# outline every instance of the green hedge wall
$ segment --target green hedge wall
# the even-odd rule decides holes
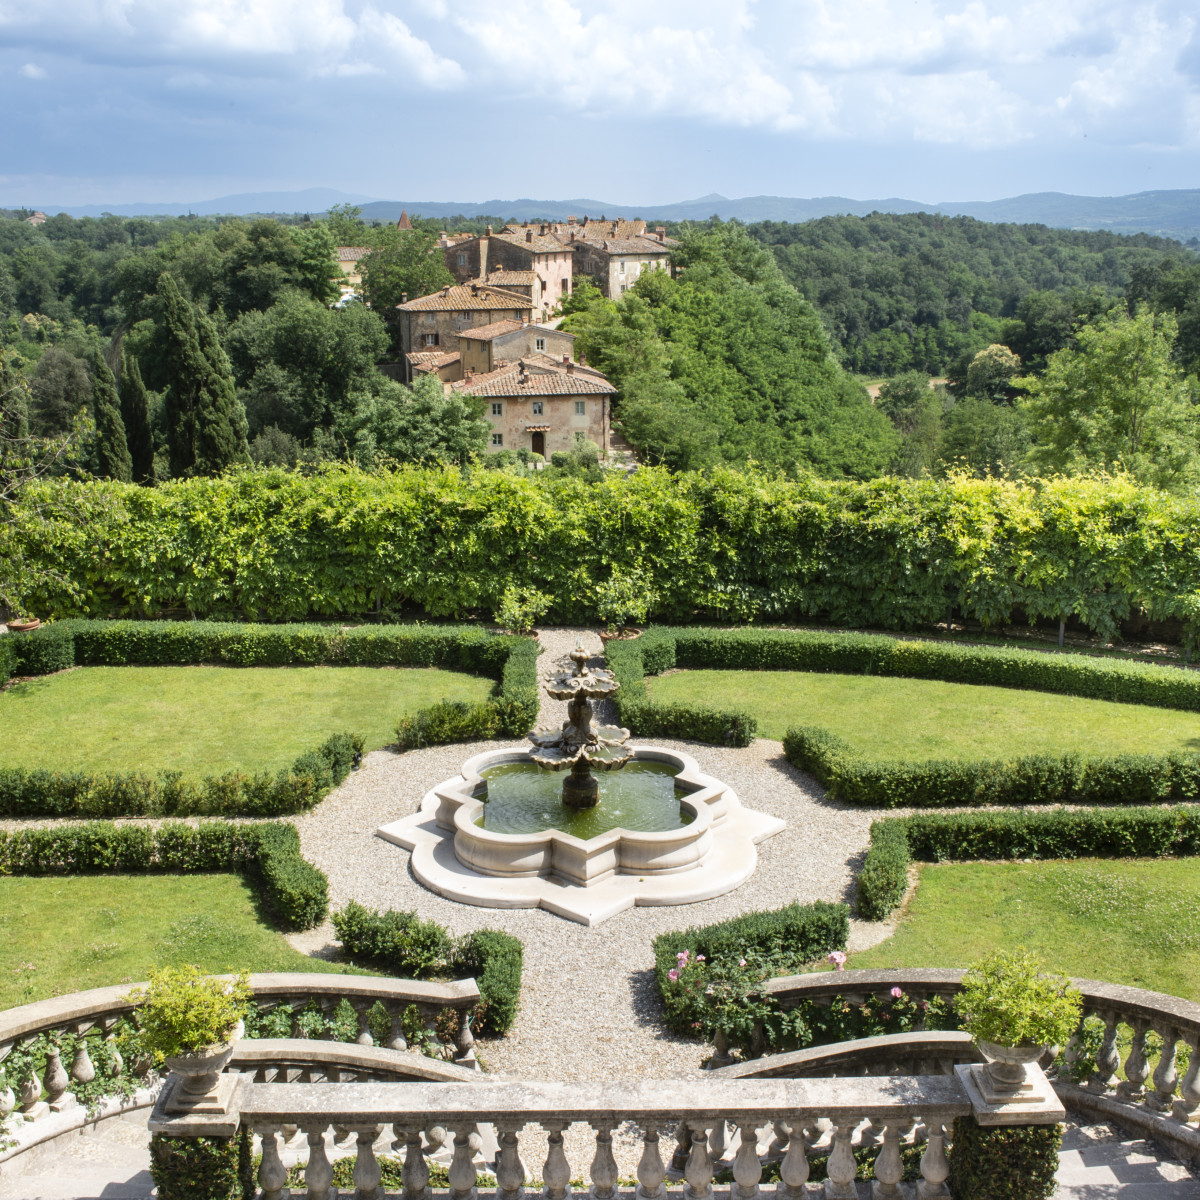
[[[158,1134],[152,1135],[150,1147],[150,1171],[159,1200],[253,1200],[257,1193],[251,1129],[245,1128],[232,1138],[201,1137],[185,1138]]]
[[[220,478],[173,480],[152,489],[109,482],[47,480],[24,487],[2,552],[27,565],[23,606],[41,616],[148,616],[176,610],[192,616],[277,620],[365,616],[377,607],[413,606],[435,618],[494,613],[507,586],[532,587],[553,597],[550,621],[596,620],[596,588],[616,570],[644,568],[659,599],[651,616],[661,622],[792,622],[817,618],[853,627],[919,630],[954,614],[992,626],[1032,617],[1056,620],[1065,615],[1107,638],[1131,612],[1193,620],[1200,609],[1200,496],[1168,496],[1123,479],[1077,478],[1041,481],[772,478],[727,469],[676,474],[654,467],[602,482],[518,477],[502,472],[410,468],[370,473],[338,466],[307,475],[278,469],[234,471]]]
[[[950,1169],[949,1184],[952,1194],[965,1200],[1045,1200],[1054,1195],[1063,1131],[1062,1125],[981,1127],[973,1116],[954,1118],[948,1157]]]
[[[622,686],[615,699],[621,722],[641,736],[677,736],[717,744],[748,745],[758,731],[755,719],[747,713],[696,704],[656,704],[649,699],[644,677],[672,669],[790,670],[823,673],[867,674],[1007,687],[1200,712],[1200,673],[1154,664],[1078,654],[903,639],[883,635],[789,630],[658,627],[648,628],[641,638],[607,642],[607,660]],[[831,734],[811,728],[794,731],[797,766],[836,777],[848,801],[859,777],[873,790],[892,788],[905,798],[915,789],[935,797],[942,786],[949,798],[922,801],[897,797],[895,804],[930,803],[961,804],[965,785],[958,764],[936,764],[936,772],[923,763],[917,780],[896,764],[847,763],[853,752]],[[978,764],[966,769],[978,788],[1003,787],[1003,779],[993,778],[995,764]],[[1086,789],[1109,787],[1106,779],[1078,779],[1076,786]],[[1161,788],[1157,769],[1150,768],[1153,791]],[[1135,775],[1147,767],[1126,766]],[[1025,802],[987,799],[978,803]],[[1042,759],[1035,770],[1048,769]]]
[[[352,901],[332,916],[335,932],[350,959],[383,968],[398,977],[421,979],[436,977],[475,977],[481,995],[475,1016],[480,1032],[502,1034],[508,1031],[516,1015],[522,982],[523,946],[519,939],[501,931],[482,929],[455,940],[446,928],[433,921],[422,921],[415,912],[372,911]]]
[[[12,767],[0,769],[0,815],[8,817],[98,818],[124,816],[240,816],[263,817],[287,815],[310,810],[344,779],[362,754],[364,743],[360,736],[344,733],[331,736],[324,744],[299,756],[290,768],[276,774],[231,772],[221,776],[189,780],[176,771],[163,772],[153,777],[137,774],[72,772]]]
[[[950,861],[1039,859],[1068,859],[1087,856],[1115,858],[1200,855],[1200,804],[1168,807],[1119,807],[1095,809],[1058,809],[1047,811],[988,811],[886,818],[872,824],[869,850],[856,884],[859,914],[870,919],[884,919],[902,898],[909,861]]]
[[[253,879],[285,927],[308,929],[322,922],[328,910],[327,877],[302,857],[299,836],[293,825],[281,822],[238,824],[222,820],[193,825],[183,822],[165,822],[157,826],[95,822],[0,831],[0,874],[33,875],[241,872]]]
[[[1028,756],[1009,760],[869,760],[828,730],[815,727],[789,729],[782,743],[788,760],[817,779],[833,797],[845,803],[871,808],[1007,806],[1058,804],[1091,805],[1114,803],[1157,804],[1200,799],[1200,754],[1182,751],[1169,753],[1086,758],[1077,754]]]
[[[16,635],[4,634],[0,636],[0,686],[4,685],[12,675],[17,653],[13,648]]]

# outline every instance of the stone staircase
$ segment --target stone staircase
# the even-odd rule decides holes
[[[10,1169],[23,1168],[17,1173],[0,1175],[0,1197],[4,1200],[150,1200],[153,1194],[145,1125],[146,1111],[104,1121],[93,1130],[61,1138],[14,1162]],[[1200,1200],[1200,1175],[1143,1140],[1128,1137],[1108,1125],[1070,1126],[1064,1140],[1056,1200]],[[870,1185],[859,1184],[860,1196],[870,1196]]]

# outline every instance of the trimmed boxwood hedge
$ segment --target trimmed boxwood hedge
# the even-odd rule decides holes
[[[676,736],[719,744],[748,745],[756,733],[756,721],[748,713],[715,709],[705,705],[658,705],[649,699],[644,678],[674,668],[805,671],[823,673],[868,674],[1016,688],[1200,712],[1200,673],[1155,664],[1081,654],[908,639],[872,634],[760,629],[691,628],[652,626],[639,639],[610,641],[607,646],[608,662],[622,686],[615,699],[621,722],[640,735]]]
[[[159,1200],[253,1200],[258,1191],[252,1150],[253,1134],[249,1128],[243,1128],[232,1138],[204,1137],[174,1137],[157,1133],[152,1136],[150,1146],[150,1171]]]
[[[88,822],[0,831],[0,874],[41,875],[240,872],[255,882],[283,925],[289,928],[314,928],[328,912],[328,887],[326,875],[302,857],[299,836],[293,824],[281,822],[243,824],[214,820],[194,825],[184,822],[165,822],[159,825]]]
[[[946,861],[1044,859],[1200,856],[1200,804],[1167,807],[1118,807],[1094,809],[1058,809],[1047,811],[986,811],[887,818],[872,823],[869,851],[857,881],[857,903],[860,916],[882,920],[903,898],[909,861]]]
[[[475,977],[481,995],[475,1015],[480,1032],[502,1034],[508,1031],[516,1015],[522,982],[523,945],[519,939],[502,931],[482,929],[455,940],[446,928],[435,922],[421,920],[415,912],[372,911],[352,901],[332,916],[336,934],[347,956],[353,961],[378,966],[399,977],[422,979],[448,974],[454,977]]]
[[[1054,1194],[1063,1132],[1062,1125],[981,1127],[972,1115],[954,1119],[948,1156],[950,1169],[949,1184],[953,1196],[975,1200],[1046,1200]]]
[[[138,774],[72,772],[14,767],[0,768],[0,815],[23,818],[46,817],[91,818],[126,816],[278,816],[308,811],[341,783],[362,754],[364,743],[360,736],[346,733],[332,735],[324,744],[299,756],[291,767],[276,774],[235,772],[193,780],[171,770],[152,777]]]

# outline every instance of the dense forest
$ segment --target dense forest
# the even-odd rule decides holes
[[[1071,296],[1078,312],[1094,312],[1109,297],[1121,297],[1138,271],[1156,268],[1164,259],[1180,263],[1196,262],[1195,254],[1173,239],[1064,230],[1035,225],[988,224],[970,218],[918,213],[825,218],[803,223],[763,222],[748,226],[750,235],[772,249],[785,278],[818,309],[848,368],[867,375],[892,375],[915,369],[940,377],[964,354],[996,342],[1010,344],[1009,319],[1019,318],[1022,303],[1032,292]]]

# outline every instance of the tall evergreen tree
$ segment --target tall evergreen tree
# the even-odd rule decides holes
[[[92,364],[93,378],[92,406],[96,430],[95,457],[95,473],[102,477],[129,483],[132,478],[132,467],[115,379],[102,354],[97,350],[94,355]]]
[[[141,484],[153,480],[154,461],[154,448],[148,396],[136,358],[122,351],[119,387],[121,415],[132,465],[132,479]]]
[[[172,474],[177,476],[217,474],[234,463],[247,461],[246,420],[243,406],[237,395],[231,368],[211,321],[184,298],[172,276],[165,272],[159,277],[157,289],[163,312],[168,385],[164,402]]]

